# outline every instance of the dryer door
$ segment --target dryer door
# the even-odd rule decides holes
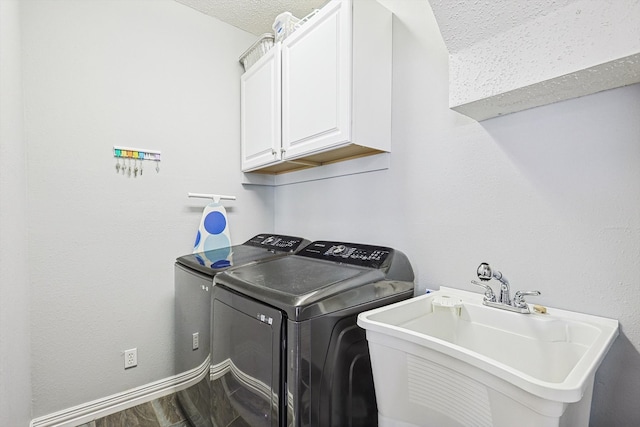
[[[283,402],[281,392],[284,388],[281,351],[283,347],[284,328],[282,313],[278,310],[250,299],[219,286],[215,286],[213,298],[211,387],[214,425],[225,426],[236,420],[234,425],[246,425],[254,427],[275,427],[280,425],[279,416]]]

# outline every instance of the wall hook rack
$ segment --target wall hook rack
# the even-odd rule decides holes
[[[143,164],[146,161],[152,161],[156,163],[155,169],[157,173],[160,171],[159,164],[161,160],[161,152],[156,150],[152,150],[135,148],[118,146],[113,146],[113,155],[116,159],[116,173],[127,174],[130,178],[133,173],[133,177],[142,176],[144,171]]]

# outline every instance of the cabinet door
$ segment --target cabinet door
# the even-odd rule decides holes
[[[280,45],[278,42],[268,53],[261,58],[241,76],[241,138],[242,170],[247,171],[279,161],[281,156],[281,83]]]
[[[316,16],[283,42],[282,51],[282,130],[284,158],[293,158],[319,151],[351,141],[351,0],[329,2]]]

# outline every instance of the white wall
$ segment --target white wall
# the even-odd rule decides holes
[[[26,169],[25,150],[23,138],[21,66],[20,30],[19,26],[20,6],[19,0],[0,0],[0,7],[0,426],[27,425],[31,414],[30,353],[29,306],[29,290],[27,260],[27,224],[26,220],[27,204]]]
[[[173,375],[173,259],[190,252],[205,201],[186,198],[187,192],[233,194],[239,199],[227,203],[233,243],[239,243],[260,232],[273,230],[273,192],[269,187],[245,191],[241,185],[239,142],[239,56],[256,38],[171,0],[90,0],[31,0],[23,2],[23,79],[25,90],[25,136],[28,149],[29,265],[31,287],[32,335],[33,417],[41,416]],[[116,145],[159,150],[163,153],[159,174],[148,164],[140,178],[117,175],[111,148]],[[138,348],[138,367],[124,371],[122,350]]]
[[[446,286],[481,292],[470,284],[479,262],[489,262],[508,277],[514,289],[539,289],[543,295],[534,299],[541,304],[620,319],[621,333],[597,375],[591,425],[604,427],[640,425],[637,398],[640,394],[640,146],[640,85],[635,85],[477,123],[448,110],[447,52],[427,2],[407,0],[384,0],[394,12],[393,144],[390,170],[278,187],[275,193],[276,231],[318,239],[331,239],[382,244],[402,249],[414,263],[420,288]]]

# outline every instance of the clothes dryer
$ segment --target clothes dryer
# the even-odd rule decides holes
[[[219,274],[214,278],[213,305],[211,390],[214,408],[212,412],[215,425],[228,425],[232,422],[253,427],[369,427],[377,425],[377,410],[369,355],[365,332],[356,325],[356,317],[360,312],[412,297],[414,292],[414,275],[408,259],[402,252],[388,247],[318,240],[291,256],[248,265]]]

